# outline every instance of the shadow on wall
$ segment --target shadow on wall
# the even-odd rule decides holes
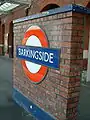
[[[59,6],[55,4],[49,4],[43,8],[40,12],[42,12],[52,9],[60,7],[61,6]]]

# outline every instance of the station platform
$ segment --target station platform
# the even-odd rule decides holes
[[[34,120],[34,118],[26,112],[15,103],[12,99],[12,59],[5,57],[0,56],[0,120],[7,120],[5,119],[10,120]]]
[[[0,120],[4,120],[8,119],[9,120],[35,120],[35,119],[21,108],[12,100],[12,59],[5,57],[0,56]],[[81,83],[81,87],[80,102],[78,112],[78,120],[90,120],[90,85],[84,84]]]
[[[79,104],[78,108],[79,106],[78,113],[78,119],[76,120],[90,120],[90,84],[89,83],[85,84],[87,83],[81,83],[81,87],[80,98]]]

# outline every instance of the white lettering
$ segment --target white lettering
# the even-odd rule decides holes
[[[49,55],[46,51],[44,54],[44,61],[47,62],[49,61]]]
[[[44,52],[38,51],[27,49],[19,48],[18,51],[18,55],[21,56],[29,57],[34,59],[46,62],[53,63],[54,54],[52,53]]]
[[[36,51],[35,54],[35,59],[39,60],[38,59],[39,55],[38,57],[38,51]]]
[[[49,62],[52,63],[53,63],[52,59],[53,61],[53,55],[54,57],[53,53],[50,53],[50,55]]]

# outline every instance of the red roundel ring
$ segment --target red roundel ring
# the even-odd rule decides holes
[[[49,45],[48,44],[47,38],[43,30],[38,26],[34,26],[36,25],[32,26],[26,31],[26,32],[24,36],[24,39],[22,41],[22,45],[31,46],[39,47],[43,47],[48,48]],[[26,75],[29,79],[31,81],[35,83],[38,83],[42,81],[45,76],[47,72],[47,69],[49,69],[45,66],[40,65],[33,63],[30,62],[25,60],[21,60],[21,63],[23,67],[24,71]]]

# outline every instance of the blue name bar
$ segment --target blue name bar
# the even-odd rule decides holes
[[[60,59],[60,49],[48,48],[37,47],[27,46],[17,46],[16,49],[16,54],[17,58],[18,58],[28,61],[38,64],[50,67],[50,68],[59,69]]]

